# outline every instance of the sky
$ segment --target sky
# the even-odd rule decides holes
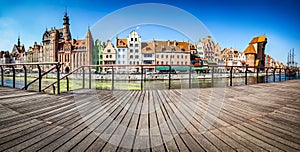
[[[209,31],[213,37],[214,41],[220,44],[221,48],[233,47],[243,52],[253,37],[261,35],[267,35],[268,41],[265,52],[277,60],[286,63],[288,51],[293,48],[296,54],[295,59],[300,65],[300,11],[300,1],[296,0],[198,0],[193,1],[189,0],[174,0],[170,1],[162,0],[130,0],[132,1],[108,0],[87,1],[81,0],[13,0],[0,0],[0,50],[12,50],[13,45],[17,43],[18,34],[21,38],[21,44],[24,44],[27,50],[35,41],[41,43],[43,34],[47,28],[49,29],[52,27],[61,28],[63,21],[62,19],[66,8],[70,19],[72,37],[76,39],[81,39],[85,37],[88,27],[93,27],[106,16],[118,10],[131,5],[146,3],[159,3],[173,6],[183,10],[192,15],[202,22]],[[186,35],[168,27],[156,26],[142,25],[133,27],[129,29],[124,29],[123,34],[116,30],[116,34],[120,37],[130,30],[134,29],[141,33],[142,39],[146,41],[150,40],[154,37],[156,39],[187,40]],[[138,13],[131,20],[143,18],[147,13]],[[179,16],[170,18],[169,20],[177,20],[190,23],[186,20],[182,21]],[[165,14],[154,16],[159,19]],[[116,22],[122,18],[110,19]],[[199,39],[204,38],[199,36]]]

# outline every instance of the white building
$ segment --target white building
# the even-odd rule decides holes
[[[200,58],[203,59],[204,59],[205,55],[204,49],[203,45],[204,46],[203,42],[200,40],[197,45],[197,52]]]
[[[121,39],[117,38],[116,43],[116,49],[117,53],[116,64],[120,64],[123,65],[128,64],[128,50],[127,39]]]
[[[127,39],[128,45],[127,56],[127,60],[130,65],[137,65],[142,64],[141,49],[141,36],[139,36],[139,35],[136,31],[132,31],[131,33],[130,31],[129,37]]]

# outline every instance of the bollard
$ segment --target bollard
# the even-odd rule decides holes
[[[143,66],[141,66],[141,90],[143,90]]]

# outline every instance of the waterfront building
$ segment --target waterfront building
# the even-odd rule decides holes
[[[211,36],[207,36],[209,37],[203,38],[202,43],[203,41],[204,56],[204,60],[209,64],[214,64],[220,62],[218,61],[222,61],[221,52],[222,51],[221,48],[218,43],[216,45],[214,41],[213,41]]]
[[[155,64],[155,54],[154,47],[154,43],[153,41],[151,42],[143,42],[141,43],[142,47],[142,64],[150,65],[148,66],[144,66],[144,71],[147,72],[155,72],[155,66],[152,64]]]
[[[9,51],[0,51],[0,64],[7,64],[11,63],[11,57],[9,53]]]
[[[200,39],[199,42],[197,44],[197,54],[198,54],[200,59],[204,59],[205,57],[204,45],[202,41]]]
[[[91,64],[96,65],[103,65],[103,52],[105,44],[105,43],[100,41],[100,40],[97,39],[95,42],[94,48],[93,51],[93,63]],[[102,67],[97,67],[97,69],[95,69],[99,72],[102,71]]]
[[[127,37],[128,47],[128,53],[127,58],[130,65],[138,65],[142,63],[141,52],[141,41],[142,43],[141,37],[137,32],[133,30],[134,31],[131,31],[128,38]],[[138,72],[137,70],[136,72]]]
[[[42,63],[43,61],[43,50],[42,45],[38,45],[37,42],[34,42],[34,44],[32,48],[31,45],[26,53],[26,63],[31,63],[35,62],[35,63],[39,62]],[[33,66],[28,66],[28,70],[30,71],[34,69],[37,70],[37,65],[31,65]]]
[[[264,70],[265,66],[265,45],[267,44],[267,40],[266,36],[257,36],[259,37],[254,37],[251,41],[248,46],[245,50],[244,52],[246,57],[246,64],[248,64],[250,66],[256,66],[260,67],[260,70]],[[253,69],[252,69],[253,71],[255,70]]]
[[[177,71],[186,71],[189,69],[190,61],[190,54],[189,43],[184,41],[180,42],[173,41],[167,40],[169,41],[159,41],[153,40],[154,44],[155,56],[155,63],[158,65],[187,65],[185,66],[173,66],[172,70]],[[166,66],[156,66],[156,71],[159,72],[168,71],[170,67]]]
[[[103,65],[107,65],[107,66],[104,66],[102,70],[102,72],[110,73],[112,70],[112,68],[108,66],[108,65],[112,65],[116,64],[116,52],[117,52],[114,46],[110,40],[108,40],[106,46],[104,47],[103,54]]]
[[[55,27],[45,31],[42,38],[43,46],[43,50],[44,62],[62,62],[64,63],[61,68],[61,71],[67,73],[83,65],[91,65],[92,63],[93,44],[93,39],[89,27],[87,33],[85,39],[79,40],[72,39],[70,28],[69,17],[66,11],[63,20],[63,28],[57,29]],[[50,67],[50,65],[45,65],[43,70],[48,70]]]
[[[11,56],[12,58],[11,63],[16,63],[16,64],[20,63],[24,63],[26,60],[25,49],[24,45],[21,45],[20,42],[20,37],[18,37],[18,41],[17,44],[14,45],[13,48],[11,52]],[[15,67],[19,69],[23,68],[22,65],[18,65]]]
[[[127,56],[128,52],[127,52],[128,50],[127,39],[119,39],[117,36],[116,41],[116,47],[117,55],[116,64],[124,65],[128,64],[128,54]]]

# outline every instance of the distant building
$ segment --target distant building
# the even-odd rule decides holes
[[[128,62],[130,65],[138,65],[142,63],[141,52],[141,41],[142,43],[141,36],[135,31],[131,31],[128,38],[127,39],[128,45],[127,43],[128,47],[128,52],[127,56]]]
[[[265,45],[267,44],[267,40],[266,36],[257,36],[259,37],[254,37],[251,41],[248,46],[245,50],[244,52],[246,57],[246,64],[248,64],[250,66],[256,66],[260,67],[260,70],[264,70],[265,66]],[[253,68],[252,70],[254,70]]]
[[[216,45],[214,41],[213,41],[211,36],[209,36],[205,38],[204,37],[202,41],[203,45],[204,55],[204,59],[207,63],[211,64],[215,63],[216,64],[221,61],[222,61],[221,52],[222,51],[221,48],[218,43]],[[201,45],[200,41],[198,44],[199,45]]]
[[[92,65],[93,47],[94,42],[89,28],[88,27],[87,33],[85,39],[79,40],[72,39],[70,30],[69,17],[66,12],[63,19],[63,28],[57,29],[55,27],[50,30],[46,30],[43,35],[43,40],[42,38],[43,46],[43,50],[44,62],[62,62],[64,63],[61,68],[61,71],[67,73],[83,65]],[[43,70],[48,70],[50,67],[50,65],[45,65]]]
[[[117,36],[116,40],[116,44],[117,58],[116,64],[119,64],[124,65],[128,64],[128,49],[127,51],[128,47],[127,42],[129,40],[125,39],[119,39]]]
[[[11,59],[12,57],[11,63],[16,63],[16,64],[20,63],[24,63],[26,60],[25,52],[25,48],[24,45],[20,45],[20,37],[18,37],[18,43],[14,45],[12,50],[11,53]],[[22,65],[18,65],[15,67],[19,68],[23,68],[23,66]]]
[[[150,65],[148,66],[144,66],[144,71],[147,72],[154,72],[155,70],[155,66],[152,64],[155,64],[155,56],[154,43],[153,41],[151,42],[143,42],[141,43],[142,47],[142,64],[146,65]]]
[[[100,41],[100,40],[97,39],[95,42],[95,43],[93,51],[93,65],[103,65],[103,52],[105,44],[105,43]],[[97,67],[97,71],[99,72],[103,70],[102,69],[101,67]]]
[[[202,41],[199,41],[197,44],[197,53],[201,59],[204,59],[205,57],[204,45]]]
[[[9,51],[0,51],[0,64],[7,64],[11,63],[11,57],[9,53]]]
[[[116,50],[114,46],[110,40],[108,40],[106,45],[103,51],[103,65],[108,65],[106,66],[108,67],[104,66],[102,71],[105,72],[110,73],[112,69],[113,68],[109,67],[109,65],[113,65],[116,64]]]
[[[26,53],[26,63],[39,63],[37,62],[42,63],[43,61],[43,50],[42,46],[37,44],[37,42],[34,42],[34,44],[32,48],[31,45]],[[29,66],[29,70],[31,70],[37,68],[37,66],[35,65],[31,65],[33,66]]]
[[[189,69],[190,61],[190,54],[189,43],[187,42],[183,42],[169,41],[171,40],[165,41],[159,41],[153,40],[155,45],[154,44],[155,56],[155,63],[158,65],[187,65],[185,66],[177,66],[179,67],[174,66],[173,69],[175,71],[185,71]],[[169,69],[169,67],[163,66],[156,66],[156,71],[159,72],[164,71],[168,71]]]

